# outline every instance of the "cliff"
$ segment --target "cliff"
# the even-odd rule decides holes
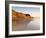
[[[17,11],[12,10],[12,19],[13,21],[18,20],[18,21],[21,20],[31,20],[32,18],[32,16],[28,14],[24,14],[20,12],[15,12]]]

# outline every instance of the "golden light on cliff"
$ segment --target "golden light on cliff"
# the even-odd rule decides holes
[[[20,12],[15,12],[17,11],[12,10],[12,19],[13,21],[18,20],[31,20],[32,16],[28,14],[24,14]]]

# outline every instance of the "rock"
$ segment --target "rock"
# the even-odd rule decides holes
[[[17,21],[21,20],[25,21],[23,20],[31,20],[32,18],[33,17],[28,14],[24,14],[20,12],[15,12],[17,11],[12,10],[12,19],[13,21],[17,20]]]

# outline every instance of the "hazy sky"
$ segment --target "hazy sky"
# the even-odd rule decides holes
[[[36,17],[37,15],[39,17],[40,12],[40,8],[36,7],[15,7],[17,6],[14,7],[13,5],[12,9],[14,9],[16,11],[26,13]]]

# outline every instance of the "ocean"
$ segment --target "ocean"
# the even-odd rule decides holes
[[[40,30],[40,17],[36,17],[31,20],[29,20],[23,21],[25,20],[16,21],[12,22],[12,31],[21,31],[32,30]]]

